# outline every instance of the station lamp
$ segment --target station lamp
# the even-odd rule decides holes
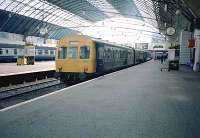
[[[168,5],[166,3],[164,6],[164,10],[166,13],[168,9]]]

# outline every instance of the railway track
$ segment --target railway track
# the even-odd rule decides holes
[[[14,86],[6,87],[0,87],[0,109],[2,109],[16,104],[22,102],[38,97],[46,94],[51,93],[64,88],[77,84],[82,82],[84,81],[69,81],[64,83],[57,79],[53,78],[48,78],[46,79],[34,82],[28,83],[23,84]],[[100,75],[84,80],[85,81],[96,78],[102,76]],[[110,72],[104,73],[107,74],[114,72],[114,71]],[[121,70],[120,68],[119,70]],[[116,71],[118,71],[117,69]],[[103,73],[102,75],[104,75]]]
[[[0,88],[0,100],[15,96],[26,93],[35,91],[43,89],[54,86],[54,87],[57,86],[62,85],[64,84],[59,81],[59,80],[52,78],[47,79],[43,80],[30,83],[23,84],[9,87],[6,87]]]
[[[0,88],[0,109],[2,109],[16,104],[22,102],[47,94],[64,88],[68,86],[67,85],[54,78],[49,78],[47,79],[38,81],[30,83],[7,87]]]

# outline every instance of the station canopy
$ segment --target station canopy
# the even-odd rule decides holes
[[[43,36],[49,38],[55,39],[59,39],[65,35],[74,34],[80,34],[92,36],[98,38],[106,39],[109,41],[115,41],[118,43],[148,42],[154,37],[158,39],[164,39],[163,35],[160,35],[159,31],[160,25],[163,21],[163,20],[160,8],[163,8],[163,4],[156,0],[0,0],[0,31],[22,34],[26,36]],[[172,19],[167,19],[168,21]]]

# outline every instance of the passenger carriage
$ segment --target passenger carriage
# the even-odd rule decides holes
[[[80,36],[76,35],[78,36],[66,36],[59,40],[57,49],[56,64],[56,68],[57,76],[58,76],[63,80],[74,79],[72,80],[80,79],[84,79],[89,76],[97,75],[109,72],[130,66],[131,66],[137,63],[137,64],[143,61],[142,56],[144,59],[143,52],[135,51],[133,48],[124,46],[118,45],[97,39],[85,36]]]

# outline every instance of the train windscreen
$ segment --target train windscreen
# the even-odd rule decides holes
[[[78,48],[76,47],[68,47],[67,52],[67,58],[72,58],[73,59],[77,58],[78,52]]]
[[[67,48],[61,47],[60,49],[59,47],[58,55],[58,59],[65,59],[67,54]]]
[[[80,49],[80,59],[89,59],[90,53],[90,48],[87,46],[82,46]]]

